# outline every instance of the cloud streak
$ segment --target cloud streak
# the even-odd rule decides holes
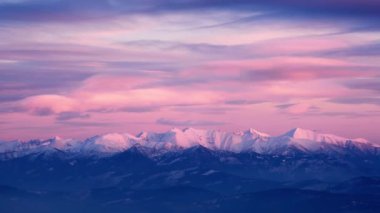
[[[71,21],[76,20],[104,18],[112,17],[116,14],[139,14],[143,13],[147,14],[158,13],[162,13],[201,10],[233,10],[237,11],[252,10],[256,10],[273,11],[283,16],[289,16],[290,14],[302,16],[326,16],[337,17],[341,16],[346,17],[378,17],[380,4],[375,0],[367,0],[359,1],[349,0],[315,1],[306,3],[300,0],[289,0],[279,1],[271,0],[263,2],[262,1],[252,0],[203,1],[199,0],[182,1],[164,0],[149,0],[142,4],[138,1],[134,0],[121,1],[119,0],[111,1],[101,0],[95,2],[88,0],[73,1],[75,0],[59,1],[35,0],[37,1],[3,2],[0,6],[1,18],[4,20],[11,20],[48,21],[49,19],[55,21]],[[85,14],[82,10],[86,10]]]
[[[226,124],[222,122],[211,121],[193,120],[175,120],[169,119],[161,118],[157,120],[156,123],[161,125],[176,126],[215,126],[220,126]]]

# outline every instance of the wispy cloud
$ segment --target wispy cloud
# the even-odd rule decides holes
[[[343,104],[371,104],[380,105],[380,98],[374,97],[349,97],[345,98],[338,98],[330,99],[329,101],[331,102]]]
[[[276,11],[271,15],[286,16],[291,15],[305,17],[305,16],[354,17],[378,17],[379,8],[379,4],[376,0],[352,1],[337,0],[329,1],[317,1],[306,4],[302,0],[293,1],[291,0],[277,1],[272,0],[263,2],[254,0],[254,1],[245,0],[211,1],[192,0],[188,1],[156,0],[152,0],[146,1],[143,5],[139,2],[135,0],[119,1],[109,1],[103,0],[94,2],[87,0],[82,0],[78,1],[70,0],[64,2],[60,1],[54,1],[39,0],[35,1],[6,1],[0,4],[1,18],[7,20],[20,20],[39,21],[43,20],[48,21],[49,19],[53,21],[68,21],[111,17],[117,14],[155,13],[183,11],[206,9],[215,10],[215,9],[226,10],[226,9],[238,11],[253,10]],[[85,13],[81,12],[84,10],[88,11]]]
[[[349,88],[354,89],[374,90],[372,91],[379,92],[380,92],[380,77],[374,78],[358,79],[352,80],[344,84]]]
[[[156,123],[161,125],[176,126],[220,126],[226,124],[223,122],[210,121],[194,120],[174,120],[163,118],[161,118],[157,120]]]
[[[291,103],[287,104],[280,104],[275,106],[280,110],[280,112],[289,114],[294,115],[299,115],[306,114],[315,113],[320,111],[320,108],[316,106],[306,103]]]
[[[59,113],[57,117],[55,118],[60,121],[64,121],[74,119],[85,119],[90,118],[90,114],[78,112],[70,111],[65,111],[67,112],[63,112]]]

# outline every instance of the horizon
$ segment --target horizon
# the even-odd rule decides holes
[[[51,136],[43,138],[35,138],[23,139],[19,138],[10,140],[0,140],[0,142],[13,142],[17,141],[24,142],[28,142],[34,140],[48,140],[56,138],[66,140],[79,140],[81,141],[89,139],[95,136],[100,136],[112,134],[128,134],[136,137],[140,134],[145,133],[153,133],[162,134],[177,130],[184,132],[189,129],[199,130],[204,131],[215,131],[228,133],[243,132],[250,131],[252,130],[259,133],[264,134],[271,138],[274,138],[284,136],[296,130],[306,131],[310,131],[314,133],[320,135],[324,135],[333,136],[344,138],[347,140],[360,141],[364,139],[367,143],[375,145],[375,146],[380,145],[377,141],[371,141],[367,139],[362,137],[350,138],[343,135],[338,135],[333,133],[327,132],[322,132],[314,129],[307,129],[299,127],[294,127],[292,128],[277,134],[271,134],[267,132],[258,129],[252,128],[232,130],[228,130],[204,128],[195,128],[190,126],[188,127],[181,127],[183,128],[176,127],[172,127],[165,130],[157,131],[149,131],[143,130],[135,132],[130,132],[126,131],[122,132],[110,132],[102,133],[94,135],[90,135],[79,138],[69,137],[65,137],[58,135]]]
[[[314,1],[307,4],[300,0],[279,2],[271,1],[266,2],[241,0],[235,1],[207,1],[191,0],[178,2],[169,0],[146,0],[143,4],[136,1],[103,0],[99,1],[0,0],[0,140],[45,138],[56,135],[66,138],[84,138],[93,135],[115,132],[163,131],[172,126],[182,127],[189,126],[205,129],[220,129],[226,131],[246,129],[252,126],[271,135],[277,135],[296,126],[351,138],[365,138],[374,143],[380,143],[380,62],[380,3],[374,0],[356,1],[335,0],[331,1]]]

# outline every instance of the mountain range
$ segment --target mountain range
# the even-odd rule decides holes
[[[379,146],[362,138],[350,139],[330,134],[324,134],[309,130],[298,128],[293,129],[279,136],[271,136],[253,129],[244,131],[226,132],[218,130],[206,130],[190,128],[180,129],[174,128],[169,131],[161,133],[151,132],[142,132],[136,135],[125,133],[114,133],[99,135],[82,140],[68,139],[57,137],[45,140],[15,141],[0,142],[0,155],[4,158],[18,157],[33,153],[55,151],[61,151],[73,154],[106,156],[125,151],[135,146],[139,146],[153,150],[157,154],[173,151],[177,151],[197,146],[201,146],[211,150],[232,152],[237,153],[248,152],[252,152],[260,154],[276,154],[285,155],[295,151],[299,152],[308,153],[342,154],[356,152],[356,154],[367,154],[380,155]]]
[[[81,140],[56,137],[47,140],[9,141],[0,141],[0,212],[165,212],[288,212],[380,212],[380,150],[379,146],[364,139],[353,139],[297,128],[277,136],[271,136],[253,129],[243,131],[227,132],[216,130],[203,130],[191,128],[180,129],[175,128],[163,133],[143,132],[136,135],[115,133],[100,135]]]

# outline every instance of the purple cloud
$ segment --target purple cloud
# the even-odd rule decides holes
[[[301,0],[285,0],[281,1],[269,0],[264,2],[257,0],[232,0],[220,1],[212,0],[208,1],[196,0],[183,1],[165,0],[149,0],[142,4],[138,0],[116,1],[99,0],[95,2],[88,0],[77,0],[55,1],[37,0],[17,3],[4,3],[0,5],[0,20],[37,21],[63,21],[90,20],[105,18],[111,18],[119,14],[151,14],[183,11],[208,10],[223,10],[246,11],[258,11],[256,10],[270,11],[272,16],[287,17],[297,16],[302,17],[319,17],[323,16],[332,17],[348,17],[371,18],[375,19],[379,18],[379,14],[380,3],[375,0],[364,0],[360,1],[348,0],[314,1],[306,3]]]
[[[338,49],[325,52],[322,52],[321,55],[334,56],[342,57],[343,56],[379,56],[380,54],[380,42],[378,41],[368,44],[365,44],[359,45],[343,48]]]
[[[79,112],[72,111],[68,111],[66,112],[62,112],[57,115],[56,119],[60,121],[64,121],[74,119],[85,119],[90,118],[90,114]]]
[[[267,101],[258,100],[254,100],[240,99],[237,99],[233,100],[228,100],[224,102],[225,104],[232,105],[248,105],[259,104],[264,103]]]
[[[345,98],[334,98],[329,100],[329,102],[337,103],[342,104],[369,104],[380,105],[380,98],[374,97],[349,97]]]
[[[374,91],[380,92],[380,78],[369,78],[365,79],[358,79],[350,81],[345,84],[348,88],[355,89],[373,90]]]
[[[161,118],[157,120],[156,123],[161,125],[178,126],[218,126],[226,124],[224,122],[206,121],[188,120],[174,120],[163,118]]]

